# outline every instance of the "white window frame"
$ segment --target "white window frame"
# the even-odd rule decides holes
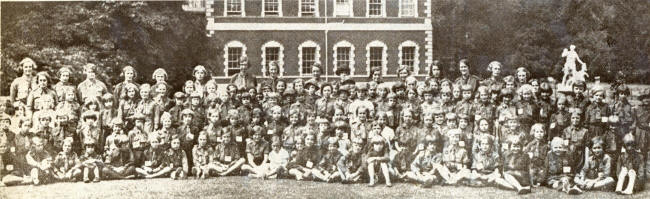
[[[414,53],[413,68],[413,74],[417,75],[418,74],[419,74],[420,67],[419,64],[420,63],[419,58],[419,47],[416,42],[409,40],[408,40],[401,43],[398,48],[399,50],[399,55],[398,53],[399,59],[398,64],[401,66],[403,62],[403,47],[414,47],[415,49]]]
[[[228,64],[228,49],[232,47],[242,48],[242,56],[247,56],[247,52],[246,54],[247,49],[246,45],[239,41],[235,40],[232,40],[234,41],[231,41],[226,44],[225,45],[223,50],[224,52],[223,56],[224,58],[223,64],[224,68],[224,76],[227,77],[228,77],[228,69],[229,71]]]
[[[274,41],[269,41],[262,45],[261,50],[262,54],[261,52],[262,63],[261,61],[262,74],[265,78],[267,76],[266,71],[267,73],[266,62],[267,62],[266,57],[266,48],[271,47],[276,47],[280,49],[278,53],[278,62],[277,62],[279,69],[279,76],[283,76],[284,72],[284,49],[283,45],[278,42],[273,40]]]
[[[278,14],[276,15],[267,15],[270,16],[276,16],[281,17],[283,16],[282,7],[282,1],[284,0],[277,0],[278,10]],[[266,1],[270,1],[268,0],[262,0],[262,9],[261,16],[267,16],[266,13]]]
[[[337,0],[334,0],[334,7],[333,16],[336,17],[353,17],[353,0],[346,0],[348,4],[349,9],[348,11],[348,15],[337,15],[337,10],[341,8],[337,8]]]
[[[381,15],[370,15],[370,1],[372,0],[366,0],[366,16],[369,17],[386,17],[386,0],[380,0],[381,2]]]
[[[366,67],[367,75],[370,75],[370,48],[373,47],[383,47],[382,58],[382,75],[387,75],[388,68],[387,67],[387,59],[388,55],[387,53],[388,48],[386,44],[384,42],[377,40],[375,40],[367,44],[366,49]]]
[[[398,16],[401,17],[418,17],[418,0],[399,0],[399,12]],[[404,15],[402,11],[403,11],[404,7],[403,6],[403,2],[406,1],[412,1],[414,3],[413,14],[414,15]]]
[[[333,66],[334,66],[333,70],[336,71],[338,67],[337,53],[338,53],[337,49],[340,47],[348,47],[350,48],[349,59],[349,63],[348,67],[350,68],[350,75],[355,75],[355,62],[354,57],[355,59],[355,55],[354,53],[355,49],[354,45],[346,40],[342,40],[344,41],[340,41],[333,46]]]
[[[319,17],[319,0],[314,0],[315,8],[313,16],[309,16],[312,17]],[[303,13],[302,11],[302,7],[303,1],[301,0],[297,0],[299,1],[298,14],[299,17],[302,17]]]
[[[316,49],[315,56],[315,62],[320,62],[320,50],[321,48],[319,44],[311,40],[309,40],[304,42],[298,46],[298,60],[299,70],[300,76],[311,75],[309,74],[304,74],[303,71],[303,61],[302,57],[303,53],[303,47],[315,47]]]
[[[206,3],[205,0],[186,0],[186,4],[182,5],[183,10],[188,11],[205,11],[206,7]]]
[[[229,15],[228,12],[228,1],[230,0],[224,0],[224,16],[237,16],[239,15]],[[239,16],[245,16],[245,0],[239,0],[240,2],[241,12]]]

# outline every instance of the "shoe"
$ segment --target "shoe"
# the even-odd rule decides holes
[[[94,181],[92,182],[97,183],[101,181],[100,178],[97,177],[92,180]]]
[[[517,194],[527,194],[531,193],[531,189],[529,187],[525,187],[523,188],[517,192],[519,193]]]
[[[130,175],[123,178],[127,179],[134,179],[135,177],[135,175]]]
[[[90,179],[86,178],[82,181],[84,181],[84,183],[89,183],[90,181]]]
[[[574,186],[568,190],[568,194],[573,195],[577,195],[582,193],[582,190],[577,187],[578,186]]]
[[[387,183],[386,186],[388,187],[392,187],[393,186],[392,183]]]
[[[33,185],[39,185],[40,184],[40,180],[37,178],[35,178],[31,181],[33,181]]]
[[[376,182],[370,182],[368,185],[368,187],[375,187],[376,186]]]

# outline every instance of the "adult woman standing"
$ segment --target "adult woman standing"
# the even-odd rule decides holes
[[[38,83],[37,85],[38,87],[31,91],[27,98],[26,107],[25,111],[26,111],[27,116],[31,116],[33,112],[37,111],[41,109],[38,99],[42,97],[50,97],[55,100],[53,105],[56,105],[56,101],[57,97],[56,92],[52,89],[51,89],[49,84],[50,80],[49,75],[45,72],[39,72],[35,77]]]
[[[491,74],[489,78],[484,79],[481,83],[481,85],[483,85],[489,88],[496,86],[504,87],[505,83],[502,78],[501,73],[503,66],[500,62],[496,61],[491,61],[493,62],[490,62],[486,70],[490,72],[490,74]]]
[[[127,92],[126,91],[125,85],[131,83],[137,85],[135,86],[139,86],[140,85],[134,82],[136,81],[134,81],[137,76],[137,71],[131,66],[126,66],[122,68],[122,73],[120,73],[120,76],[124,78],[124,81],[119,83],[114,87],[113,94],[115,101],[119,101],[119,100],[123,93]]]

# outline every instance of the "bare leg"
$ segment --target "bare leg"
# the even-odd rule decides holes
[[[522,189],[523,188],[519,182],[517,181],[515,177],[509,174],[504,172],[504,177],[505,181],[507,181],[512,187],[514,189],[518,191]]]
[[[295,177],[297,181],[302,181],[303,179],[303,173],[299,171],[300,170],[293,168],[295,169],[290,169],[289,172],[290,176],[294,176]]]
[[[30,173],[31,175],[32,181],[34,185],[38,185],[40,184],[39,175],[39,170],[37,168],[33,168]]]
[[[149,178],[154,178],[162,176],[167,174],[171,172],[172,168],[168,167],[166,167],[157,172],[147,176],[145,177]]]
[[[246,161],[242,158],[243,159],[238,160],[235,164],[230,167],[224,172],[219,174],[220,175],[224,176],[229,174],[237,169],[239,169],[245,162]]]
[[[392,184],[390,180],[390,177],[388,168],[387,163],[381,163],[381,165],[380,165],[382,170],[383,176],[384,174],[385,181],[387,186],[390,187],[392,186]]]
[[[23,178],[18,176],[16,176],[9,174],[11,175],[7,175],[2,178],[2,183],[7,186],[17,185],[21,183],[23,180]]]
[[[621,192],[623,188],[623,184],[628,173],[627,168],[623,167],[622,169],[621,167],[621,171],[618,176],[618,181],[616,187],[615,192],[619,193]]]
[[[369,185],[370,186],[374,186],[376,183],[375,174],[375,170],[374,165],[375,164],[372,163],[368,164],[369,182],[370,180]]]
[[[599,189],[610,186],[611,185],[614,183],[614,179],[612,177],[608,177],[604,179],[596,182],[594,185],[595,190],[596,189]]]
[[[629,180],[628,185],[627,183],[627,188],[623,191],[621,192],[624,194],[629,195],[633,194],[633,190],[636,182],[636,175],[637,175],[635,170],[630,169],[628,172]]]

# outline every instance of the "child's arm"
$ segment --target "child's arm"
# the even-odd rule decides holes
[[[252,153],[247,153],[248,164],[252,166],[252,167],[256,167],[259,165],[255,164],[254,159],[254,155],[253,157]],[[266,160],[266,156],[265,154],[265,158]]]
[[[183,163],[182,167],[184,172],[187,173],[189,172],[188,157],[187,159],[186,153],[181,153],[182,155],[182,165]]]
[[[34,159],[31,154],[32,153],[28,153],[26,156],[26,161],[28,165],[32,167],[36,167],[40,168],[40,162],[39,162],[35,160]]]

